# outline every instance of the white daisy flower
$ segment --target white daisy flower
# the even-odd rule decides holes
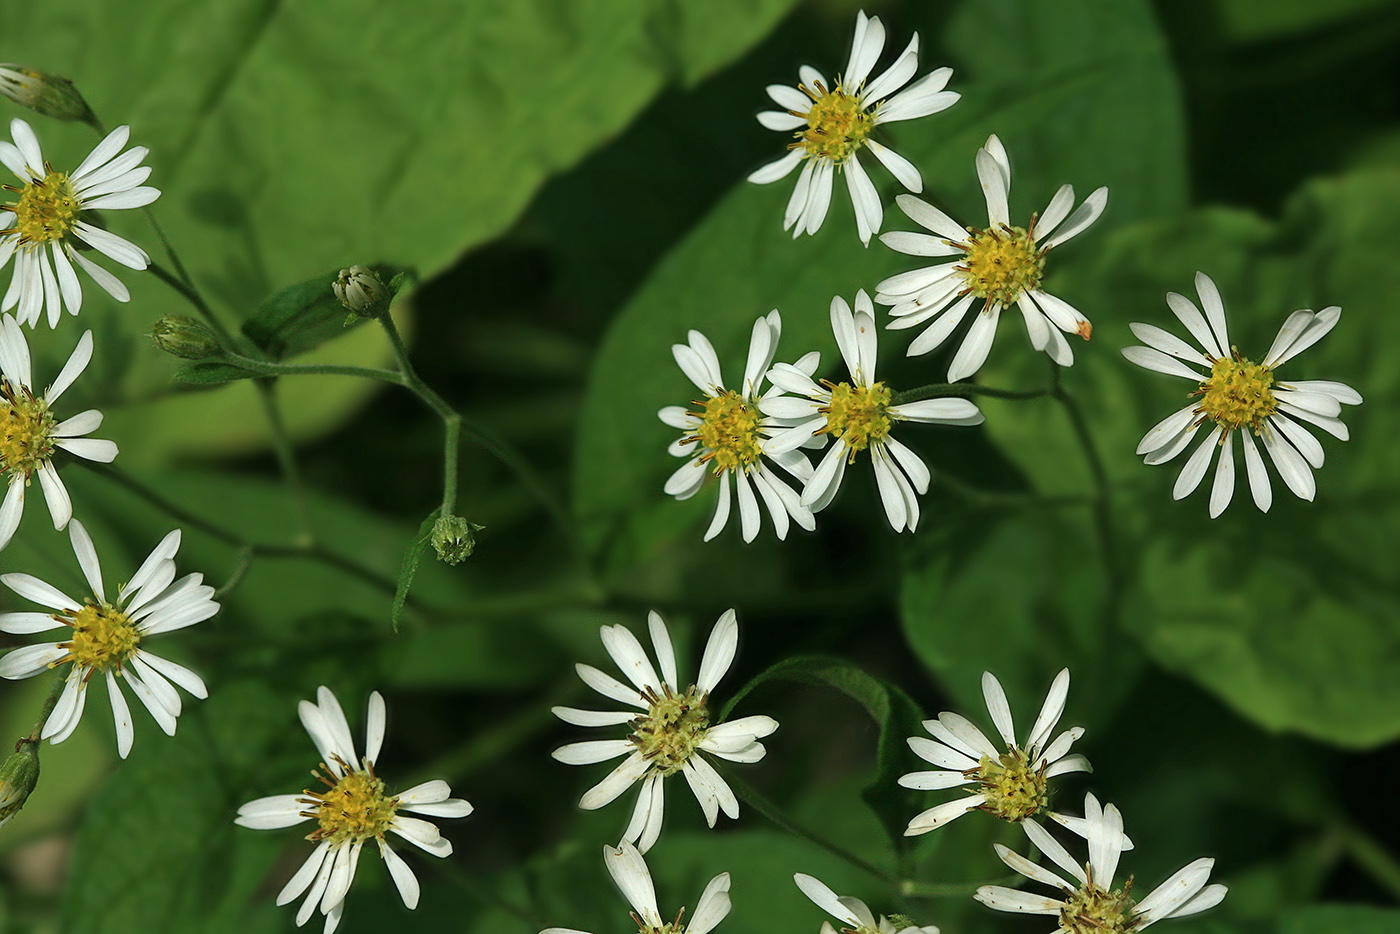
[[[1061,186],[1041,216],[1033,214],[1026,228],[1010,226],[1008,200],[1011,173],[1008,156],[999,138],[993,134],[976,156],[977,170],[987,205],[989,221],[987,229],[964,228],[939,209],[907,194],[896,198],[905,215],[934,234],[900,231],[883,234],[880,240],[894,250],[911,255],[938,257],[962,255],[956,260],[895,275],[877,284],[876,302],[891,306],[891,329],[912,328],[934,320],[911,344],[907,352],[912,357],[934,350],[948,338],[979,298],[983,304],[949,367],[950,383],[975,374],[990,352],[1001,310],[1014,304],[1021,310],[1032,346],[1063,366],[1073,365],[1073,352],[1059,330],[1089,339],[1093,326],[1079,310],[1040,288],[1048,252],[1088,228],[1101,214],[1107,202],[1107,187],[1097,189],[1071,213],[1075,193],[1072,185]]]
[[[843,924],[842,931],[848,934],[939,934],[939,927],[932,925],[899,927],[883,914],[877,919],[863,900],[848,896],[838,896],[826,885],[812,876],[796,872],[793,879],[801,891],[814,903]],[[820,934],[835,934],[835,930],[829,922],[823,921]]]
[[[1216,518],[1230,503],[1235,485],[1234,434],[1240,436],[1250,488],[1257,508],[1266,512],[1272,504],[1272,487],[1254,436],[1259,438],[1287,487],[1299,498],[1312,501],[1316,490],[1311,468],[1320,468],[1325,461],[1321,443],[1299,421],[1309,422],[1345,442],[1350,434],[1339,417],[1342,405],[1359,405],[1363,398],[1347,384],[1324,380],[1278,381],[1274,371],[1325,336],[1338,322],[1342,310],[1335,305],[1318,312],[1297,310],[1288,317],[1259,364],[1241,356],[1228,338],[1223,303],[1213,280],[1198,271],[1195,282],[1206,315],[1185,296],[1168,292],[1167,304],[1205,352],[1200,351],[1162,329],[1143,323],[1130,324],[1133,333],[1148,346],[1127,347],[1122,354],[1138,366],[1195,381],[1194,401],[1155,425],[1142,439],[1136,450],[1148,465],[1164,463],[1184,451],[1204,422],[1214,422],[1204,441],[1187,460],[1173,488],[1173,499],[1181,499],[1197,489],[1217,448],[1220,452],[1209,502],[1209,515]]]
[[[689,923],[682,924],[685,908],[680,909],[673,921],[665,921],[659,913],[652,879],[642,855],[632,843],[625,840],[617,847],[603,846],[604,861],[610,875],[633,909],[632,918],[638,926],[638,934],[708,934],[727,916],[731,908],[729,895],[731,876],[726,872],[712,878],[702,893]],[[543,930],[539,934],[588,934],[574,929],[553,927]]]
[[[305,838],[318,845],[277,896],[276,905],[283,905],[308,892],[295,918],[298,926],[304,925],[317,907],[325,917],[324,934],[331,934],[342,918],[345,897],[353,879],[364,842],[373,839],[406,908],[416,908],[421,887],[410,867],[386,842],[385,832],[392,832],[434,856],[448,857],[454,848],[432,822],[400,813],[409,812],[441,818],[467,817],[474,808],[465,800],[451,797],[450,785],[441,779],[425,782],[392,796],[374,769],[385,736],[386,712],[383,697],[376,691],[369,696],[364,757],[358,756],[345,714],[334,694],[323,685],[317,691],[317,703],[299,701],[298,716],[321,756],[320,771],[311,772],[326,786],[325,790],[270,796],[250,801],[239,808],[236,824],[253,829],[280,829],[315,819],[319,826]]]
[[[711,726],[707,706],[711,691],[729,669],[737,649],[738,629],[735,610],[729,609],[720,617],[709,636],[696,682],[681,691],[672,644],[665,623],[655,611],[649,614],[648,627],[660,670],[659,676],[636,637],[622,625],[601,627],[603,645],[632,687],[587,664],[575,665],[580,678],[598,693],[635,709],[603,712],[555,706],[552,712],[567,723],[593,728],[627,724],[633,731],[626,739],[584,741],[556,748],[554,758],[567,764],[586,765],[625,756],[624,761],[580,799],[580,807],[592,810],[610,803],[636,782],[641,786],[631,819],[622,836],[645,854],[659,837],[664,809],[664,779],[678,772],[683,774],[712,828],[720,811],[737,819],[738,801],[730,787],[700,752],[735,762],[751,763],[761,760],[767,751],[758,740],[777,730],[778,722],[768,716],[751,716]]]
[[[803,491],[800,501],[818,513],[833,501],[848,464],[853,463],[859,451],[868,449],[886,515],[895,531],[915,530],[920,515],[916,493],[926,493],[932,474],[917,454],[890,435],[895,423],[903,421],[960,425],[979,425],[984,419],[976,404],[961,398],[938,398],[892,405],[893,391],[884,383],[875,381],[877,342],[871,299],[863,290],[857,293],[855,314],[841,296],[833,298],[830,310],[832,328],[852,381],[836,384],[824,379],[820,385],[798,367],[776,363],[768,374],[773,384],[795,395],[766,398],[759,405],[765,414],[794,421],[796,425],[775,435],[763,450],[779,456],[822,434],[834,439]]]
[[[819,230],[831,201],[833,174],[843,171],[854,209],[860,239],[866,244],[882,224],[883,208],[877,191],[857,156],[866,147],[907,190],[921,192],[922,179],[915,165],[870,137],[878,125],[924,117],[954,105],[961,94],[944,90],[953,69],[942,67],[905,87],[917,69],[918,37],[916,33],[894,64],[872,81],[865,83],[883,48],[886,32],[879,18],[859,13],[848,66],[832,85],[812,66],[801,67],[799,86],[769,85],[766,92],[782,110],[760,112],[757,119],[765,128],[790,133],[797,137],[786,156],[748,175],[750,182],[765,184],[780,180],[806,159],[784,216],[784,230],[792,228],[794,237]]]
[[[913,752],[939,769],[905,774],[898,779],[901,786],[919,790],[938,790],[976,783],[968,795],[935,806],[913,817],[904,834],[912,836],[932,831],[977,808],[1009,821],[1020,822],[1041,812],[1081,834],[1086,829],[1082,819],[1049,811],[1049,781],[1062,774],[1092,770],[1084,755],[1067,755],[1071,746],[1084,732],[1080,726],[1062,732],[1051,741],[1051,735],[1063,714],[1070,678],[1068,668],[1058,673],[1024,744],[1017,744],[1011,711],[1001,684],[990,672],[983,672],[982,686],[989,713],[1005,747],[1004,752],[968,719],[948,710],[922,724],[935,739],[913,737],[906,739]]]
[[[58,423],[50,407],[69,388],[91,360],[93,342],[91,330],[84,333],[56,379],[41,396],[36,394],[32,378],[30,351],[22,330],[13,317],[0,314],[0,470],[8,487],[0,509],[0,551],[9,544],[22,518],[26,487],[37,474],[55,529],[64,529],[72,515],[71,499],[51,459],[56,449],[96,462],[110,463],[119,452],[114,442],[85,437],[101,425],[103,414],[92,408]]]
[[[1164,918],[1187,916],[1215,907],[1227,893],[1226,885],[1206,884],[1215,860],[1207,857],[1193,861],[1137,902],[1131,896],[1132,876],[1116,891],[1112,884],[1123,845],[1122,816],[1114,805],[1101,806],[1091,793],[1085,799],[1089,860],[1081,865],[1042,826],[1030,820],[1021,824],[1034,846],[1079,884],[1071,884],[1055,872],[998,844],[995,852],[1009,867],[1029,879],[1058,889],[1063,895],[1058,899],[996,885],[981,886],[973,897],[996,910],[1058,917],[1059,930],[1071,934],[1133,934]]]
[[[0,161],[20,179],[24,187],[2,186],[18,195],[17,201],[0,207],[12,217],[0,219],[0,267],[14,258],[15,268],[0,310],[16,308],[19,323],[34,325],[46,307],[48,324],[55,327],[65,306],[72,315],[80,311],[82,294],[75,263],[117,301],[128,302],[129,292],[115,276],[87,258],[74,246],[77,241],[132,269],[143,270],[151,263],[147,254],[132,243],[82,219],[82,211],[140,208],[157,200],[160,190],[142,184],[153,170],[140,164],[149,150],[138,146],[121,153],[129,138],[129,126],[120,126],[105,137],[72,174],[56,171],[43,158],[37,138],[25,120],[11,120],[13,143],[0,141]]]
[[[757,404],[763,399],[782,394],[775,386],[762,395],[758,390],[775,354],[781,330],[780,314],[775,310],[755,321],[741,390],[726,389],[715,350],[702,333],[691,329],[688,344],[674,344],[671,350],[682,371],[706,396],[694,402],[698,412],[673,405],[658,412],[661,421],[685,433],[667,449],[672,455],[689,459],[666,482],[664,491],[682,501],[697,494],[711,473],[719,479],[719,495],[714,517],[704,537],[709,542],[726,526],[731,507],[730,476],[736,488],[743,539],[750,543],[758,534],[761,517],[758,500],[763,500],[779,539],[785,539],[791,519],[809,531],[816,527],[812,511],[802,504],[797,493],[765,461],[762,446],[769,436],[791,423],[761,413]],[[804,483],[813,475],[810,463],[799,451],[791,450],[767,458]],[[811,373],[819,363],[819,355],[810,354],[796,365]]]
[[[78,519],[68,524],[74,554],[93,595],[79,602],[51,585],[22,572],[0,575],[0,582],[15,593],[56,612],[15,612],[0,614],[0,631],[16,634],[38,633],[66,625],[73,630],[68,640],[19,648],[0,658],[0,677],[15,679],[29,678],[71,661],[64,688],[40,735],[56,744],[69,737],[81,720],[89,682],[98,674],[105,680],[114,717],[119,755],[124,759],[131,749],[134,733],[128,705],[117,683],[123,679],[167,735],[174,735],[182,704],[172,682],[200,700],[208,696],[201,677],[182,666],[146,651],[141,645],[148,637],[193,625],[216,615],[220,605],[213,599],[214,588],[202,583],[202,574],[195,573],[176,579],[175,557],[181,540],[181,530],[173,530],[159,543],[128,582],[119,587],[113,602],[106,598],[98,557],[88,534]]]

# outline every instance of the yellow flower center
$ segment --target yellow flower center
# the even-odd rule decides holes
[[[308,796],[304,801],[315,806],[315,810],[302,813],[318,819],[319,826],[307,839],[316,840],[330,839],[334,845],[359,843],[372,837],[382,839],[398,809],[398,799],[385,794],[383,781],[374,776],[372,765],[362,770],[346,771],[345,776],[334,782],[316,773],[331,789],[323,793],[305,792]]]
[[[999,231],[990,229],[973,231],[969,243],[962,246],[966,254],[963,264],[957,267],[966,284],[967,291],[1003,306],[1013,305],[1024,291],[1038,288],[1043,275],[1044,255],[1037,247],[1033,236],[1022,227],[1004,227]]]
[[[55,616],[74,627],[71,642],[58,644],[62,648],[68,649],[69,655],[49,667],[71,660],[80,666],[103,672],[114,669],[120,669],[121,665],[137,651],[140,635],[135,624],[124,614],[108,604],[99,605],[90,602],[77,612],[63,611]]]
[[[1018,748],[1013,748],[994,760],[984,754],[977,769],[968,770],[965,775],[980,782],[979,792],[986,796],[981,808],[1005,820],[1018,822],[1033,815],[1048,804],[1048,782],[1043,769],[1032,769],[1027,755]]]
[[[798,140],[788,148],[804,148],[809,156],[827,159],[838,164],[844,163],[849,157],[865,145],[875,123],[874,115],[863,110],[858,95],[843,88],[839,82],[835,88],[828,92],[821,82],[816,82],[815,89],[799,84],[800,89],[812,99],[813,103],[806,114],[790,111],[794,116],[805,117],[808,123],[807,128],[796,133]]]
[[[53,435],[55,421],[42,400],[35,397],[27,389],[12,386],[8,381],[0,380],[0,471],[11,475],[28,477],[52,456],[54,448]]]
[[[889,434],[892,424],[889,411],[892,394],[890,389],[879,382],[868,388],[845,383],[833,384],[826,380],[822,382],[831,389],[832,396],[829,404],[817,410],[826,415],[827,426],[817,433],[826,432],[845,441],[851,452],[850,458],[853,463],[857,451],[865,449],[872,442],[883,438]]]
[[[685,910],[683,907],[677,914],[674,921],[660,924],[651,924],[644,920],[635,912],[631,912],[631,917],[638,927],[638,934],[684,934],[685,927],[682,921]]]
[[[701,457],[702,461],[713,461],[716,475],[728,470],[742,468],[746,470],[759,460],[761,439],[758,432],[761,415],[756,406],[746,401],[737,391],[727,390],[703,403],[703,411],[689,413],[701,419],[702,423],[693,437],[707,450]]]
[[[2,187],[20,194],[19,201],[8,206],[17,217],[13,230],[19,233],[21,243],[34,242],[41,243],[63,239],[78,221],[79,204],[66,173],[56,172],[46,163],[46,176],[41,179],[34,179],[21,190],[7,185]]]
[[[1270,368],[1262,364],[1256,364],[1240,356],[1236,348],[1231,348],[1235,356],[1214,359],[1210,377],[1200,383],[1200,388],[1192,394],[1201,396],[1199,411],[1229,431],[1249,426],[1258,434],[1264,420],[1276,410],[1278,404],[1271,388],[1275,384]]]
[[[664,777],[680,770],[703,740],[710,725],[706,708],[707,695],[700,695],[693,684],[684,694],[675,694],[668,685],[663,685],[664,693],[660,695],[650,688],[645,695],[649,703],[649,712],[630,722],[633,732],[630,738],[642,753]]]
[[[1131,877],[1122,889],[1109,892],[1100,888],[1091,880],[1066,898],[1058,917],[1059,929],[1067,934],[1126,934],[1135,928],[1135,920],[1133,913],[1134,901],[1129,895],[1132,885]]]

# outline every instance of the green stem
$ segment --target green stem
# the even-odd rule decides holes
[[[157,263],[152,262],[147,268],[154,275],[173,289],[188,301],[205,319],[217,333],[226,348],[232,348],[235,344],[234,337],[217,318],[211,309],[193,285],[173,274]],[[183,273],[183,266],[179,266],[177,261],[177,268]]]
[[[317,540],[306,488],[275,393],[275,382],[269,378],[254,381],[269,424],[276,458],[285,480],[291,491],[300,527],[300,542],[311,547]]]
[[[1120,591],[1119,554],[1112,517],[1111,486],[1105,465],[1090,432],[1082,411],[1077,402],[1061,384],[1061,367],[1051,361],[1052,375],[1052,397],[1062,405],[1070,421],[1073,432],[1083,452],[1095,485],[1095,496],[1093,506],[1094,520],[1106,571],[1108,590],[1106,601],[1107,613],[1114,614]]]
[[[404,386],[413,392],[441,418],[444,424],[443,467],[443,493],[440,515],[446,517],[454,515],[459,475],[458,463],[462,422],[460,414],[450,406],[430,387],[422,380],[413,366],[406,346],[390,314],[386,312],[378,318],[385,331],[399,365]]]
[[[339,375],[374,380],[400,386],[407,385],[400,373],[385,369],[348,365],[326,364],[291,364],[253,359],[231,352],[225,352],[223,360],[240,368],[266,376],[301,375]]]
[[[246,576],[249,570],[255,553],[253,547],[248,544],[239,549],[239,560],[237,565],[227,581],[215,591],[214,598],[221,601],[239,585]]]
[[[722,768],[724,778],[739,798],[778,827],[819,847],[846,861],[895,889],[900,889],[904,883],[893,875],[811,830],[796,823],[783,814],[779,809],[746,783],[736,778],[730,768]]]
[[[41,707],[41,711],[37,720],[29,735],[16,743],[16,751],[21,743],[39,743],[43,727],[52,713],[66,684],[66,677],[56,677],[52,683],[49,691]]]
[[[1394,897],[1400,900],[1400,861],[1383,846],[1359,827],[1347,820],[1337,824],[1336,830],[1347,853],[1372,879],[1384,888]]]
[[[1033,390],[1009,390],[969,383],[936,383],[893,394],[892,404],[902,404],[934,398],[980,396],[1017,400],[1038,398],[1050,395],[1054,392],[1050,387]]]

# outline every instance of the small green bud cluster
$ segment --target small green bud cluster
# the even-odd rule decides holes
[[[485,527],[456,516],[449,515],[438,518],[434,524],[431,535],[431,542],[440,560],[451,565],[459,564],[473,553],[476,542],[475,533],[481,530]]]
[[[333,284],[333,291],[342,305],[352,313],[352,318],[378,318],[388,310],[393,294],[371,268],[361,265],[357,265],[341,270]]]
[[[166,315],[156,321],[149,336],[160,350],[184,359],[199,360],[222,355],[218,339],[210,329],[195,319],[180,315]]]
[[[37,743],[22,739],[17,745],[16,751],[0,765],[0,826],[4,825],[11,817],[21,809],[36,786],[39,778],[39,759]]]
[[[17,103],[42,115],[61,120],[86,122],[101,132],[95,116],[79,91],[69,79],[45,73],[19,64],[0,64],[0,93]]]

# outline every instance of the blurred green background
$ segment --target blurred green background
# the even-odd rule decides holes
[[[413,264],[424,280],[399,310],[421,374],[468,418],[460,513],[486,526],[476,555],[457,569],[424,560],[401,633],[390,631],[389,608],[401,556],[440,494],[440,423],[406,394],[339,377],[283,377],[276,386],[310,486],[319,541],[377,572],[355,576],[311,559],[258,555],[218,617],[157,647],[204,673],[212,698],[189,705],[172,740],[139,711],[134,754],[117,764],[105,701],[98,696],[72,740],[43,752],[43,782],[27,807],[0,832],[0,931],[288,931],[295,911],[271,900],[310,848],[295,832],[247,832],[230,823],[239,802],[301,789],[314,753],[295,720],[295,701],[332,685],[360,735],[367,691],[387,694],[391,733],[379,766],[393,788],[441,776],[478,811],[444,826],[457,851],[448,862],[410,856],[425,893],[409,915],[374,858],[359,869],[342,931],[405,927],[527,934],[549,925],[630,934],[598,854],[624,827],[632,798],[588,814],[574,802],[606,769],[560,766],[547,752],[581,736],[549,715],[550,704],[594,705],[571,663],[605,664],[596,627],[663,612],[692,674],[708,627],[727,606],[738,608],[743,643],[717,702],[784,658],[827,657],[761,680],[734,714],[769,713],[783,723],[763,763],[736,771],[796,819],[903,879],[969,887],[943,898],[908,898],[748,810],[710,832],[685,788],[672,788],[666,833],[649,856],[664,914],[693,901],[718,871],[734,874],[729,932],[815,931],[823,917],[789,881],[797,871],[948,933],[1044,929],[973,903],[970,886],[1002,877],[991,842],[1027,849],[1021,832],[974,815],[920,839],[898,836],[905,820],[940,797],[903,791],[890,778],[920,767],[902,744],[921,716],[956,708],[986,727],[979,674],[997,672],[1025,729],[1058,668],[1074,672],[1067,713],[1097,771],[1061,784],[1065,810],[1087,789],[1120,806],[1137,847],[1123,862],[1143,893],[1194,857],[1211,855],[1230,896],[1207,916],[1166,923],[1187,934],[1400,931],[1400,828],[1391,798],[1400,782],[1400,598],[1395,554],[1400,500],[1400,4],[1378,0],[983,0],[865,3],[887,23],[893,50],[919,32],[921,73],[947,63],[964,100],[945,113],[891,127],[884,139],[922,169],[926,197],[972,225],[982,221],[972,155],[992,131],[1011,153],[1013,217],[1043,208],[1059,183],[1111,188],[1105,217],[1051,259],[1048,287],[1086,312],[1096,327],[1064,381],[1083,409],[1111,480],[1115,546],[1105,554],[1083,496],[1093,491],[1083,454],[1054,401],[984,402],[986,427],[906,432],[936,473],[917,536],[890,533],[864,467],[855,469],[815,535],[701,542],[714,494],[677,504],[660,491],[674,464],[656,410],[694,395],[667,349],[693,327],[707,333],[736,377],[753,318],[777,306],[785,318],[780,360],[816,347],[833,366],[826,305],[916,263],[877,245],[862,250],[842,191],[819,235],[793,242],[780,228],[792,180],[761,188],[742,181],[785,142],[756,123],[767,83],[795,83],[798,65],[845,66],[857,3],[552,0],[412,4],[153,1],[5,4],[3,58],[72,77],[107,124],[130,123],[164,194],[155,208],[201,288],[232,327],[273,292],[356,261]],[[1189,292],[1197,269],[1219,283],[1241,351],[1256,358],[1294,308],[1342,305],[1342,323],[1287,375],[1345,380],[1364,394],[1346,445],[1329,438],[1313,504],[1277,490],[1272,512],[1259,515],[1242,488],[1223,518],[1207,519],[1204,492],[1171,502],[1176,465],[1149,470],[1131,453],[1143,431],[1182,403],[1181,385],[1124,362],[1129,320],[1170,326],[1164,292]],[[56,368],[84,327],[97,332],[95,364],[67,398],[104,409],[123,473],[247,542],[290,544],[298,530],[251,384],[190,391],[144,336],[157,316],[188,311],[155,277],[125,274],[134,301],[119,307],[90,292],[81,318],[32,336],[36,356]],[[70,464],[63,473],[113,580],[127,575],[175,519],[112,480]],[[66,538],[34,508],[0,564],[65,585],[78,579]],[[1043,386],[1045,366],[1009,320],[978,381],[1010,389]],[[179,564],[222,584],[239,564],[238,547],[188,525]],[[896,388],[940,379],[947,357],[902,358],[905,336],[882,332],[882,370]],[[387,364],[383,335],[362,326],[296,360]],[[10,108],[34,124],[54,165],[76,163],[93,136]],[[5,685],[0,724],[26,734],[47,685]],[[904,226],[891,181],[876,169],[890,230]],[[120,216],[112,227],[159,252],[138,218]]]

